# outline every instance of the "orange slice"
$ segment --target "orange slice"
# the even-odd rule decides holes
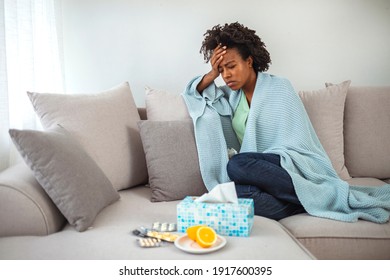
[[[196,241],[201,247],[206,248],[210,247],[217,242],[217,235],[215,231],[210,227],[206,226],[202,226],[198,228],[196,232]]]
[[[203,226],[201,225],[196,225],[194,226],[188,227],[186,231],[186,232],[188,236],[191,240],[196,241],[197,230],[201,227]]]

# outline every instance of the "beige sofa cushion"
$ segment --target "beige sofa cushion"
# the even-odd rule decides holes
[[[93,230],[89,230],[80,234],[68,225],[59,233],[43,237],[10,237],[0,238],[0,259],[26,259],[45,260],[52,259],[63,260],[67,259],[80,260],[122,260],[126,263],[135,263],[140,260],[148,260],[154,263],[158,260],[187,260],[191,261],[198,260],[220,260],[224,259],[235,260],[255,260],[270,259],[275,260],[312,259],[312,255],[277,222],[258,216],[254,216],[254,224],[249,238],[227,236],[227,245],[222,249],[209,254],[190,254],[178,249],[172,244],[167,244],[160,248],[142,248],[137,245],[137,236],[130,233],[141,226],[150,227],[154,221],[175,222],[177,218],[176,209],[178,202],[174,201],[159,203],[150,203],[151,190],[147,187],[136,187],[131,189],[121,191],[121,200],[105,208],[96,219]],[[167,277],[167,279],[174,279],[174,277]]]
[[[279,221],[284,226],[307,248],[319,259],[390,259],[390,222],[383,224],[372,223],[368,221],[360,220],[354,223],[341,222],[339,221],[314,217],[307,214],[300,214],[283,219]],[[382,186],[384,182],[375,178],[352,178],[346,181],[351,185],[358,186]]]
[[[352,177],[373,177],[381,179],[390,178],[390,87],[350,87],[346,98],[344,132],[345,130],[345,159],[349,172]]]
[[[390,259],[390,223],[382,224],[378,224],[362,220],[355,223],[347,223],[333,220],[314,217],[304,214],[300,214],[283,219],[279,222],[286,227],[317,259],[347,259],[351,260],[356,259]]]
[[[303,102],[307,112],[320,141],[328,155],[334,168],[340,177],[345,180],[351,178],[345,165],[344,152],[344,137],[343,133],[344,113],[345,102],[350,81],[346,81],[337,85],[330,85],[323,89],[308,91],[300,91],[299,94]]]
[[[117,190],[128,188],[147,182],[147,171],[145,159],[137,123],[140,119],[128,82],[125,82],[107,91],[91,94],[56,94],[28,93],[37,114],[40,118],[44,128],[49,128],[60,124],[82,145],[89,155],[93,158],[109,179]]]
[[[184,100],[182,96],[177,94],[173,94],[166,91],[154,89],[146,87],[145,92],[145,102],[148,120],[161,121],[171,121],[180,120],[191,119],[186,106]]]

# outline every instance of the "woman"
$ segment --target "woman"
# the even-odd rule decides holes
[[[217,25],[207,31],[201,49],[207,62],[211,62],[211,71],[205,75],[191,80],[183,96],[193,120],[201,173],[206,186],[210,190],[217,184],[232,180],[235,184],[238,197],[245,198],[254,198],[255,214],[278,220],[296,214],[306,212],[313,215],[344,221],[354,221],[361,218],[381,223],[389,220],[390,198],[390,186],[374,189],[351,187],[338,177],[312,126],[301,101],[289,82],[285,79],[264,73],[271,62],[269,54],[264,44],[254,31],[238,23],[221,25]],[[227,86],[217,87],[214,81],[221,75]],[[229,159],[227,149],[240,152]]]

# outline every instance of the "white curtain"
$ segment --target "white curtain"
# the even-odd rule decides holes
[[[61,5],[60,0],[0,0],[0,171],[21,160],[10,139],[8,132],[8,128],[27,129],[42,129],[25,91],[48,92],[64,92],[64,87],[61,15]]]

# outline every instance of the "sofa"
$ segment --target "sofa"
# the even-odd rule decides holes
[[[24,161],[0,172],[0,259],[264,259],[390,259],[390,223],[378,224],[362,220],[347,223],[301,214],[275,221],[255,215],[250,237],[227,236],[227,245],[220,250],[204,255],[186,253],[169,244],[160,248],[147,249],[138,247],[133,230],[142,227],[149,227],[155,222],[176,222],[176,206],[187,196],[199,196],[207,192],[201,179],[192,123],[181,95],[145,87],[145,107],[137,108],[128,82],[99,93],[67,94],[27,93],[42,124],[42,131],[10,129],[10,136]],[[337,84],[327,83],[323,88],[315,90],[302,90],[298,92],[314,127],[339,176],[353,185],[378,186],[390,183],[390,87],[374,87],[352,86],[350,80]]]

